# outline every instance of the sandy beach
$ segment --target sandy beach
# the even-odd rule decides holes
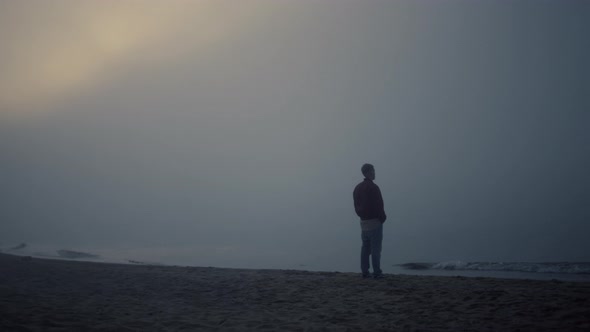
[[[5,331],[242,331],[252,330],[327,331],[356,331],[363,330],[406,331],[590,331],[590,283],[479,278],[388,275],[383,280],[363,279],[354,273],[316,272],[289,270],[258,270],[168,266],[128,265],[41,259],[0,254],[0,330]]]

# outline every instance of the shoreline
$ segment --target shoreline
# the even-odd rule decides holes
[[[338,272],[317,272],[296,270],[246,269],[149,265],[44,259],[0,254],[0,330],[17,330],[71,331],[78,330],[124,330],[133,331],[156,330],[333,330],[337,331],[374,330],[454,330],[487,331],[509,330],[534,331],[557,330],[580,331],[590,329],[590,283],[578,282],[448,276],[386,275],[384,280],[361,279],[358,273]]]
[[[550,281],[554,280],[570,282],[590,282],[590,273],[539,272],[511,270],[461,269],[448,268],[443,269],[405,268],[404,265],[434,265],[437,263],[398,263],[384,266],[384,273],[390,274],[414,276],[445,276],[450,277],[489,278],[529,280],[543,280]],[[215,266],[192,264],[189,262],[173,262],[169,263],[158,261],[154,261],[138,259],[125,259],[121,258],[115,259],[104,258],[95,254],[96,258],[75,258],[61,257],[57,255],[12,252],[8,251],[0,251],[1,254],[23,257],[29,256],[36,259],[62,260],[74,262],[88,262],[106,264],[147,265],[162,266],[197,267],[212,267],[226,269],[287,270],[291,270],[315,272],[325,272],[358,273],[357,269],[339,267],[335,266],[329,267],[322,267],[310,265],[299,264],[299,266],[259,267],[227,266]],[[560,262],[552,264],[578,264],[589,265],[590,263],[583,262],[579,263]],[[551,264],[549,263],[539,263],[532,262],[524,264]],[[514,264],[522,264],[524,263],[511,263]]]

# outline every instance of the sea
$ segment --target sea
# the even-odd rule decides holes
[[[590,282],[590,262],[466,262],[457,260],[433,263],[403,263],[394,265],[395,273],[419,275],[455,276],[476,277],[509,278],[523,279],[552,280]]]
[[[156,249],[148,250],[120,249],[100,250],[96,249],[93,251],[45,246],[36,246],[23,243],[14,246],[0,247],[0,253],[49,259],[54,259],[140,265],[199,266],[208,266],[225,268],[283,269],[294,270],[352,272],[358,272],[356,258],[347,263],[318,264],[290,263],[286,260],[260,262],[256,266],[250,262],[238,259],[230,260],[216,259],[217,264],[206,261],[195,260],[195,253],[190,251],[164,251]],[[389,274],[476,277],[542,280],[550,280],[584,282],[590,282],[590,262],[496,262],[492,261],[484,262],[470,262],[458,260],[439,262],[416,262],[394,263],[382,262],[382,268],[384,272]]]

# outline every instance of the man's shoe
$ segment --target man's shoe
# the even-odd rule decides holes
[[[384,279],[384,276],[381,274],[376,274],[378,275],[374,275],[373,278],[376,279]]]
[[[369,274],[362,274],[362,278],[365,279],[369,278],[372,276]]]

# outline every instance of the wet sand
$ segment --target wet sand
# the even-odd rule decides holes
[[[384,331],[590,331],[590,283],[551,281],[454,277],[390,275],[381,280],[363,279],[355,273],[315,272],[288,270],[259,270],[112,264],[40,259],[0,254],[0,331],[246,331],[250,330],[329,331],[357,331],[361,330]]]

